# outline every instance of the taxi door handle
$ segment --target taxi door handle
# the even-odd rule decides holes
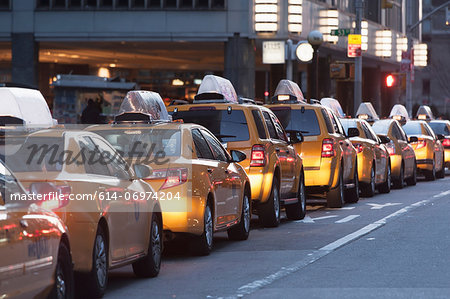
[[[208,168],[207,171],[208,173],[212,173],[214,171],[210,168]]]

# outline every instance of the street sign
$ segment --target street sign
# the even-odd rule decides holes
[[[339,29],[331,30],[331,31],[330,35],[333,36],[348,36],[350,33],[350,29],[346,28],[344,29]]]
[[[348,37],[348,46],[347,53],[348,57],[360,57],[361,55],[361,35],[359,34],[349,34]]]
[[[285,42],[283,41],[263,41],[263,64],[284,64],[285,62]]]

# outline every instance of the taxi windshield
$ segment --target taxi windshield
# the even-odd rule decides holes
[[[420,123],[414,122],[407,122],[403,127],[404,130],[407,135],[418,135],[422,134],[422,129]]]
[[[284,128],[288,131],[297,131],[301,132],[305,136],[315,136],[320,135],[320,128],[318,120],[316,114],[314,110],[304,110],[304,112],[301,110],[296,110],[286,109],[280,110],[274,109],[273,111],[282,124]]]
[[[436,123],[432,122],[428,124],[430,125],[430,126],[436,134],[441,134],[445,136],[450,135],[450,131],[446,124],[444,123]]]
[[[133,158],[151,155],[159,152],[163,152],[165,156],[180,156],[181,152],[181,134],[180,130],[174,129],[136,129],[131,128],[124,130],[113,129],[111,130],[99,130],[95,132],[104,138],[119,152],[125,157]]]
[[[181,119],[186,123],[193,123],[201,125],[205,127],[213,133],[222,143],[238,141],[244,141],[249,140],[249,134],[247,122],[243,110],[234,110],[230,111],[224,110],[191,110],[189,111],[179,111],[173,114],[172,116],[174,120]]]

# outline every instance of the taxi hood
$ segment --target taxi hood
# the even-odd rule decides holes
[[[115,116],[115,121],[143,121],[144,119],[148,121],[163,121],[170,122],[171,120],[163,101],[161,97],[158,93],[150,91],[140,90],[135,91],[129,91],[125,97],[121,105],[119,110],[119,114]]]

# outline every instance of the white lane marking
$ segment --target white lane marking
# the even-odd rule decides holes
[[[371,237],[369,238],[368,238],[365,240],[371,241],[376,239]]]
[[[351,210],[356,208],[354,207],[344,207],[340,208],[326,208],[326,210]]]
[[[307,255],[310,257],[292,264],[289,266],[283,267],[278,271],[261,279],[249,283],[238,288],[237,292],[233,295],[225,297],[214,297],[217,298],[240,298],[253,293],[262,288],[273,283],[273,282],[300,270],[301,269],[327,255],[336,249],[378,228],[386,224],[389,219],[397,217],[417,207],[426,204],[432,200],[422,200],[399,210],[361,229],[323,247]]]
[[[297,223],[315,223],[316,220],[321,220],[325,219],[339,217],[336,215],[328,215],[330,216],[325,216],[314,218],[308,217],[310,216],[305,216],[305,218],[304,219],[295,221]]]
[[[350,215],[340,220],[334,222],[337,223],[345,223],[350,221],[356,218],[360,217],[360,215]]]
[[[433,198],[438,198],[443,197],[447,195],[450,195],[450,190],[446,191],[445,191],[433,196]]]
[[[402,203],[394,203],[378,204],[372,203],[368,203],[366,204],[373,207],[371,209],[375,210],[376,209],[381,209],[385,207],[399,205]]]

